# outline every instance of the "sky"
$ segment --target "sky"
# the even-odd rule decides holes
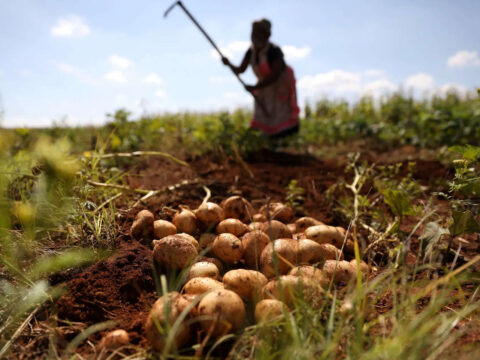
[[[165,19],[163,14],[173,1],[143,0],[68,0],[0,0],[0,109],[4,112],[0,127],[40,127],[54,124],[79,125],[101,124],[107,120],[106,114],[121,108],[129,109],[135,115],[183,111],[208,111],[252,106],[253,101],[212,50],[211,46],[178,6]],[[463,94],[480,86],[480,0],[341,0],[337,1],[301,0],[184,0],[183,2],[232,62],[239,63],[248,47],[252,21],[264,17],[272,21],[272,42],[282,47],[287,62],[295,72],[299,105],[326,97],[353,100],[365,95],[379,97],[400,89],[419,97],[445,93],[452,88]],[[247,83],[255,84],[255,79],[250,70],[242,76]]]

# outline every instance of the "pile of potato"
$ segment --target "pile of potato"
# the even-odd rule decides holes
[[[294,221],[294,211],[290,207],[280,203],[272,203],[256,212],[250,202],[239,196],[233,196],[226,199],[219,205],[212,202],[204,202],[194,211],[182,207],[170,221],[154,219],[153,214],[147,210],[139,211],[131,228],[131,237],[136,238],[153,237],[153,257],[160,267],[185,271],[185,282],[180,293],[171,292],[159,298],[153,305],[146,324],[147,337],[155,350],[160,351],[165,347],[164,329],[174,324],[185,309],[189,311],[176,333],[175,346],[180,347],[190,340],[192,323],[198,323],[208,336],[219,337],[239,329],[244,324],[246,315],[246,302],[255,307],[254,317],[257,322],[266,322],[283,315],[288,310],[295,298],[302,297],[314,306],[321,306],[324,297],[323,291],[331,283],[347,283],[357,277],[357,264],[355,260],[345,261],[341,249],[352,251],[352,242],[346,239],[346,229],[327,225],[311,217],[303,217]],[[365,275],[369,267],[363,262],[360,266],[360,272]]]

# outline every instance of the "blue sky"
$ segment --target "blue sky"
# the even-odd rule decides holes
[[[84,0],[80,1],[36,0],[0,0],[0,105],[5,110],[2,126],[46,126],[62,120],[71,125],[103,123],[107,113],[124,106],[136,114],[186,110],[205,111],[252,105],[249,96],[214,55],[210,45],[180,9],[176,7],[165,20],[162,14],[172,1]],[[283,47],[288,62],[295,71],[300,105],[322,97],[354,99],[366,93],[376,97],[402,88],[419,96],[442,93],[453,87],[462,93],[480,86],[480,0],[419,0],[415,1],[361,0],[318,1],[184,0],[185,4],[218,44],[233,61],[239,62],[248,44],[252,20],[267,16],[272,22],[272,41]],[[254,83],[254,78],[250,72],[243,76],[247,82]]]

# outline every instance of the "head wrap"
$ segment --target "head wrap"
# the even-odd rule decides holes
[[[252,33],[254,33],[258,34],[267,38],[269,38],[271,34],[271,22],[264,18],[253,22],[252,27]]]

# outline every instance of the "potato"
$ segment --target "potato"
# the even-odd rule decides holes
[[[255,322],[260,323],[267,322],[280,317],[284,315],[284,312],[289,311],[285,304],[278,300],[272,299],[263,299],[256,304],[254,316],[255,316]]]
[[[244,235],[241,240],[244,248],[244,257],[245,263],[249,268],[258,269],[260,268],[260,257],[263,250],[270,242],[269,238],[263,231],[255,230]]]
[[[216,230],[217,234],[225,233],[229,233],[239,237],[246,233],[248,230],[248,226],[243,223],[240,220],[232,218],[230,218],[222,221],[217,225]]]
[[[321,244],[324,243],[328,243],[334,245],[339,249],[343,244],[345,236],[345,232],[344,228],[325,225],[317,225],[307,228],[305,231],[305,236],[309,239]]]
[[[267,221],[267,216],[266,218],[265,214],[260,213],[253,215],[253,222],[260,222],[262,223]]]
[[[217,338],[231,332],[234,332],[241,327],[245,319],[246,313],[245,306],[240,296],[230,290],[220,289],[206,295],[200,302],[198,306],[198,312],[202,319],[200,322],[202,329],[207,333],[211,332],[211,336]]]
[[[176,236],[185,240],[189,242],[193,245],[194,245],[197,250],[199,249],[199,244],[197,240],[192,236],[186,233],[177,233]]]
[[[334,278],[333,279],[334,283],[346,283],[355,278],[356,276],[356,268],[350,262],[343,260],[335,261],[337,260],[326,260],[323,267],[324,274],[330,279]]]
[[[278,203],[270,203],[269,206],[270,219],[273,220],[277,220],[283,222],[283,223],[287,223],[293,218],[294,212],[292,208],[281,203],[277,202]],[[267,209],[267,205],[264,205],[260,210],[261,213],[265,214],[266,218],[268,219]]]
[[[360,264],[360,271],[363,275],[367,275],[369,271],[369,267],[368,264],[363,261],[361,261]],[[357,263],[356,259],[352,259],[350,262],[354,268],[356,274],[357,268]]]
[[[153,251],[153,258],[162,266],[174,269],[181,269],[187,266],[194,261],[198,254],[194,245],[188,240],[182,237],[178,235],[170,235],[159,240],[156,240]]]
[[[311,278],[307,277],[301,277],[290,275],[281,275],[278,279],[270,280],[263,289],[264,298],[271,298],[283,301],[288,305],[292,303],[295,298],[302,297],[304,300],[309,302],[312,306],[317,307],[322,303],[323,299],[322,295],[323,291],[321,285]],[[281,285],[281,290],[283,293],[283,298],[280,289],[280,283]]]
[[[214,241],[212,248],[213,252],[219,259],[228,264],[233,264],[237,263],[242,259],[244,251],[242,241],[237,237],[231,234],[225,233],[217,236]]]
[[[172,223],[176,226],[178,232],[190,234],[194,234],[197,230],[197,218],[193,212],[187,209],[183,209],[173,217]]]
[[[213,243],[217,235],[212,233],[202,233],[200,237],[198,243],[199,241],[199,250],[202,251],[206,250],[207,254],[211,252],[211,249],[213,245]]]
[[[163,329],[163,332],[167,324],[173,325],[178,318],[191,302],[177,292],[171,292],[161,297],[154,303],[147,319],[145,327],[148,341],[156,351],[162,351],[165,345],[166,339],[159,329]],[[182,324],[174,337],[176,347],[178,348],[184,345],[190,339],[190,328],[186,325]]]
[[[288,275],[291,275],[299,277],[307,277],[313,279],[318,282],[321,286],[326,287],[324,286],[328,285],[329,281],[321,269],[308,265],[301,265],[291,269],[288,273]]]
[[[297,250],[298,244],[296,240],[290,239],[278,239],[269,243],[263,250],[260,259],[260,264],[261,272],[268,278],[275,276],[274,253],[276,253],[278,262],[277,262],[279,274],[286,274],[289,270],[291,268],[295,266],[297,258]]]
[[[311,217],[304,217],[297,219],[295,223],[296,225],[296,232],[302,233],[303,232],[309,227],[311,227],[317,225],[323,225],[324,223],[315,219]]]
[[[210,262],[204,261],[199,261],[201,262],[194,263],[191,267],[188,275],[188,279],[191,279],[197,277],[208,277],[214,279],[218,279],[220,274],[219,271],[218,267],[214,264]]]
[[[248,223],[252,221],[253,213],[254,215],[254,210],[251,204],[244,198],[240,196],[233,196],[224,200],[221,204],[224,211],[225,218],[233,218],[238,219],[244,223]]]
[[[307,239],[298,240],[298,262],[301,263],[315,264],[324,260],[321,245],[311,240]]]
[[[331,244],[323,243],[325,244],[320,244],[320,246],[324,261],[325,260],[335,260],[338,258],[339,260],[343,260],[344,256],[340,249]]]
[[[111,331],[104,335],[101,340],[97,347],[98,351],[110,349],[113,350],[124,346],[128,346],[130,343],[130,339],[129,335],[125,330],[121,329],[116,329],[118,330]]]
[[[132,238],[139,239],[150,236],[154,233],[153,232],[154,215],[150,211],[146,210],[142,210],[137,214],[135,219],[130,229],[130,234]]]
[[[209,277],[194,277],[185,284],[183,288],[183,293],[191,295],[199,295],[212,290],[223,289],[224,287],[223,283]]]
[[[256,301],[261,298],[262,290],[263,286],[265,286],[267,282],[267,278],[261,273],[257,271],[253,270],[239,269],[231,270],[224,274],[222,282],[223,282],[225,289],[231,290],[238,294],[244,299],[248,301]]]
[[[294,223],[289,223],[291,224],[287,224],[287,226],[292,234],[295,234],[297,232],[296,229],[296,224]]]
[[[168,221],[164,220],[155,220],[153,224],[153,232],[155,239],[160,239],[169,235],[173,235],[177,233],[177,229],[174,224]]]
[[[259,222],[253,221],[255,222],[250,223],[248,226],[249,231],[260,230],[262,229],[263,223],[264,222]]]
[[[205,202],[200,205],[195,211],[195,215],[204,228],[211,229],[224,219],[224,212],[222,208],[218,205],[214,203],[210,202]]]
[[[268,222],[263,223],[261,230],[268,235],[271,240],[273,240],[283,238],[292,238],[292,234],[288,226],[276,220],[272,220],[269,224]]]
[[[220,273],[224,272],[223,271],[223,264],[218,258],[212,257],[201,257],[197,260],[200,261],[205,262],[209,262],[215,264],[219,270]]]

